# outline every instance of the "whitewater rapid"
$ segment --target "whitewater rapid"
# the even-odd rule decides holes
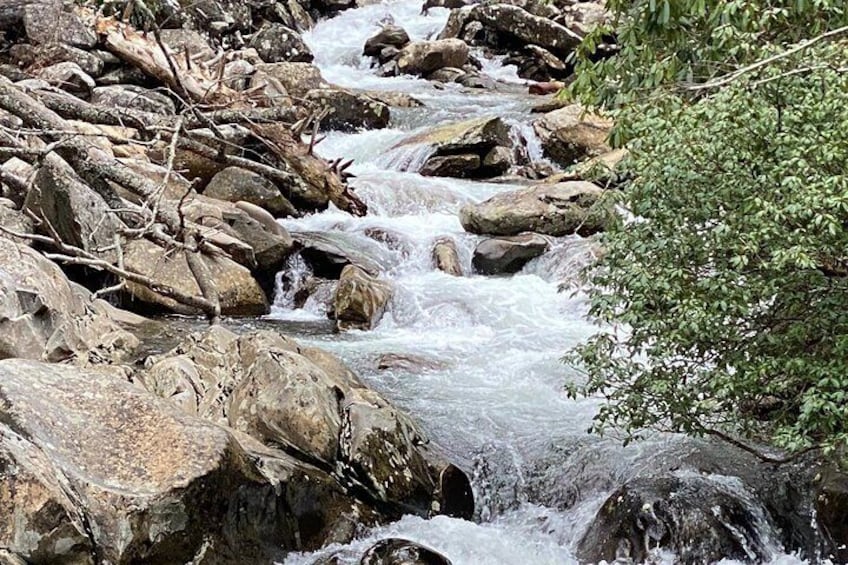
[[[370,210],[362,219],[333,209],[303,218],[280,221],[291,232],[330,232],[377,262],[396,290],[387,313],[374,331],[338,334],[304,331],[299,339],[338,353],[369,384],[413,416],[437,444],[472,475],[478,508],[475,522],[441,516],[430,519],[409,516],[365,534],[352,544],[289,557],[284,563],[305,565],[335,552],[342,563],[357,563],[363,551],[378,539],[403,536],[443,552],[455,565],[575,564],[574,549],[598,508],[614,489],[649,465],[653,453],[679,440],[667,435],[624,448],[614,439],[599,439],[585,433],[597,408],[596,401],[568,399],[563,386],[577,376],[559,360],[565,351],[598,330],[584,319],[586,304],[581,293],[560,289],[592,256],[592,243],[576,237],[558,239],[552,250],[512,276],[492,277],[472,275],[471,256],[479,237],[464,232],[457,215],[462,205],[486,199],[495,193],[516,189],[516,185],[421,176],[414,172],[426,156],[421,146],[392,149],[400,140],[435,124],[482,116],[501,116],[527,139],[531,159],[543,158],[530,128],[532,99],[525,94],[514,69],[485,59],[483,71],[500,83],[495,90],[473,91],[454,85],[438,85],[411,77],[378,78],[361,52],[364,41],[378,30],[377,22],[391,20],[405,28],[413,40],[433,37],[445,24],[449,11],[435,8],[422,17],[419,0],[401,0],[350,10],[319,24],[304,36],[326,80],[344,87],[409,93],[426,104],[424,108],[394,109],[390,128],[356,133],[331,132],[317,148],[322,157],[355,159],[353,186]],[[320,301],[310,300],[303,309],[293,309],[292,293],[280,289],[270,318],[305,325],[327,319]],[[467,277],[453,277],[434,269],[431,257],[433,243],[444,236],[454,239]],[[417,370],[377,370],[377,357],[386,354],[407,355],[426,362]],[[798,563],[775,547],[774,564]],[[307,269],[303,263],[290,265],[293,271]],[[673,556],[660,556],[660,561],[673,562]]]

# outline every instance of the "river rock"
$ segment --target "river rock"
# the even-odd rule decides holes
[[[598,204],[604,190],[593,184],[582,181],[570,181],[554,184],[542,184],[509,192],[500,193],[481,203],[466,205],[461,210],[460,219],[464,228],[471,233],[510,236],[529,231],[554,236],[562,236],[576,233],[586,236],[603,230],[610,218],[609,206]]]
[[[222,314],[229,315],[262,315],[268,312],[268,301],[260,286],[247,268],[225,257],[213,257],[204,255],[203,259],[207,266],[218,292]],[[201,291],[189,268],[183,251],[166,250],[147,240],[133,240],[126,245],[124,256],[126,266],[136,271],[192,296],[202,296]],[[135,301],[161,311],[195,315],[199,313],[195,309],[178,303],[172,299],[161,295],[140,284],[127,282],[127,290]]]
[[[192,334],[178,347],[156,360],[140,378],[145,388],[179,403],[184,409],[216,422],[226,422],[247,433],[272,449],[282,447],[295,457],[323,469],[329,469],[345,486],[356,485],[350,492],[357,494],[367,506],[378,500],[379,511],[385,518],[411,512],[421,515],[439,513],[467,517],[474,511],[468,478],[428,446],[421,431],[404,415],[396,411],[378,394],[365,388],[357,376],[337,358],[322,350],[303,346],[270,330],[239,336],[219,327],[213,327],[200,334]]]
[[[273,182],[258,174],[248,170],[233,166],[224,169],[213,177],[202,193],[206,196],[230,202],[245,201],[260,207],[277,217],[295,216],[298,212],[294,207],[283,195],[280,190]]]
[[[422,176],[436,176],[460,178],[474,176],[475,173],[480,170],[482,162],[480,156],[475,154],[456,154],[452,155],[433,156],[426,161],[419,171]]]
[[[600,155],[611,150],[607,142],[613,123],[609,120],[589,112],[579,105],[573,104],[544,115],[534,122],[534,129],[539,137],[546,155],[561,165],[568,166],[582,160]]]
[[[292,235],[301,248],[301,255],[316,276],[329,279],[339,279],[343,268],[348,265],[354,265],[367,272],[373,274],[379,273],[388,260],[386,253],[380,245],[374,243],[370,245],[343,232],[299,232]]]
[[[825,556],[839,563],[848,562],[848,522],[845,518],[848,512],[848,475],[833,468],[825,468],[821,474],[821,479],[817,491],[815,507],[816,517],[822,537],[824,537],[823,552]]]
[[[313,56],[307,45],[303,41],[297,32],[281,24],[273,23],[268,23],[254,35],[249,45],[256,49],[263,61],[267,63],[275,63],[284,61],[293,62],[304,62],[308,63],[313,60]]]
[[[109,318],[93,309],[82,293],[78,292],[58,266],[30,247],[0,234],[0,358],[16,357],[54,361],[75,359],[83,363],[96,360],[121,361],[131,354],[139,342],[136,338],[122,329]]]
[[[27,196],[29,183],[28,181],[35,173],[35,169],[28,163],[16,157],[13,157],[4,162],[0,167],[0,196],[11,200],[17,208],[22,206]],[[12,178],[7,178],[4,183],[1,175],[8,175]],[[14,179],[15,182],[10,182]]]
[[[378,324],[386,309],[392,294],[392,289],[388,282],[382,281],[353,265],[348,265],[343,268],[340,276],[333,307],[337,330],[359,329],[370,330]]]
[[[96,83],[93,78],[83,71],[77,63],[69,62],[62,62],[44,68],[38,71],[37,78],[46,81],[49,85],[60,88],[70,93],[87,97],[95,87]]]
[[[311,90],[329,86],[323,78],[318,68],[310,63],[298,62],[279,62],[277,63],[256,65],[257,70],[265,73],[279,81],[290,95],[302,98]]]
[[[49,563],[191,562],[201,555],[205,562],[269,562],[282,560],[285,549],[317,548],[322,543],[313,536],[325,526],[324,518],[335,501],[325,491],[335,490],[337,500],[345,499],[325,474],[284,455],[236,438],[236,433],[184,413],[146,391],[112,374],[21,360],[0,361],[0,462],[0,500],[5,508],[15,508],[16,519],[0,524],[0,543],[14,558]],[[326,504],[324,511],[315,508],[315,502]]]
[[[64,242],[89,251],[94,249],[111,245],[115,234],[125,227],[123,223],[110,208],[100,195],[96,193],[76,175],[72,167],[62,160],[54,156],[45,160],[44,165],[38,169],[34,179],[34,186],[38,189],[29,191],[25,206],[28,210],[47,219]],[[43,235],[51,235],[42,225]]]
[[[596,562],[603,560],[611,563],[617,558],[629,558],[636,562],[644,562],[651,550],[660,547],[674,552],[676,561],[685,564],[713,562],[725,559],[764,561],[769,553],[762,535],[768,528],[764,510],[745,502],[738,492],[745,487],[732,483],[733,479],[717,480],[707,476],[690,473],[678,473],[630,481],[608,497],[580,542],[577,551],[581,560]]]
[[[403,48],[397,58],[398,71],[402,74],[409,74],[425,76],[440,68],[449,67],[462,68],[468,60],[468,47],[463,41],[456,39],[445,39],[443,40],[413,42]]]
[[[446,237],[437,240],[434,244],[432,255],[436,268],[445,273],[455,276],[462,276],[463,274],[461,263],[454,240],[450,238]]]
[[[400,371],[412,373],[422,373],[428,371],[433,371],[444,370],[447,365],[437,359],[421,355],[398,353],[387,353],[379,356],[376,360],[376,368],[379,370],[385,370]]]
[[[99,77],[104,71],[104,62],[100,57],[78,48],[62,43],[35,45],[21,43],[13,45],[9,51],[10,60],[21,67],[42,67],[64,62],[68,62],[76,64],[88,75],[94,78]]]
[[[543,254],[549,247],[548,239],[536,233],[525,233],[514,236],[487,239],[481,242],[475,249],[472,261],[474,268],[480,273],[489,275],[494,274],[518,272],[530,260]]]
[[[164,94],[134,85],[113,85],[94,88],[91,97],[91,102],[97,105],[109,107],[123,108],[167,115],[172,115],[176,114],[176,108],[173,100]]]
[[[34,233],[34,225],[32,219],[23,212],[17,209],[14,202],[5,198],[0,198],[0,226],[16,233],[25,234],[30,234]],[[24,245],[30,245],[30,240],[9,235],[3,231],[0,236]]]
[[[449,172],[457,176],[474,177],[488,177],[502,172],[502,162],[493,167],[484,167],[483,162],[496,147],[503,147],[509,154],[512,143],[510,136],[510,128],[498,117],[485,117],[471,120],[443,125],[405,139],[397,147],[408,145],[426,145],[432,148],[431,155],[421,168],[422,174],[446,176]],[[490,159],[490,165],[496,164]]]
[[[159,31],[162,42],[176,54],[183,55],[187,52],[192,60],[204,62],[213,58],[215,53],[205,38],[198,31],[184,28],[178,28],[174,29],[163,29]]]
[[[97,38],[90,28],[82,22],[78,16],[70,10],[66,10],[64,4],[61,0],[48,0],[43,2],[31,3],[24,7],[23,26],[29,41],[39,44],[47,44],[61,42],[76,47],[87,49],[95,47],[97,43]]]
[[[322,122],[323,128],[344,131],[349,131],[359,129],[377,129],[386,127],[390,119],[390,111],[387,105],[366,95],[339,88],[321,88],[308,91],[305,97],[309,104],[319,111],[326,108],[329,112]]]
[[[382,64],[392,57],[383,56],[384,48],[391,47],[400,50],[411,41],[406,31],[401,27],[393,24],[389,24],[381,28],[379,32],[367,40],[364,46],[363,55],[376,58]]]
[[[368,549],[363,555],[360,561],[360,565],[451,565],[451,561],[434,550],[412,541],[398,538],[390,538],[379,541]]]

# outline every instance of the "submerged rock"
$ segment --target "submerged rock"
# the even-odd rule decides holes
[[[604,230],[613,212],[600,200],[604,190],[592,183],[581,181],[571,181],[554,184],[542,184],[510,192],[499,193],[483,202],[464,206],[461,210],[460,219],[464,228],[471,233],[510,236],[529,231],[552,236],[562,236],[577,233],[585,236]]]
[[[530,260],[543,254],[548,248],[550,244],[547,238],[535,233],[523,233],[516,236],[493,238],[482,241],[475,249],[472,261],[474,268],[482,274],[516,273]]]
[[[451,561],[434,550],[412,541],[398,538],[389,538],[377,542],[364,553],[360,561],[360,565],[451,565]]]
[[[359,329],[368,330],[372,329],[378,324],[386,309],[392,294],[392,288],[388,282],[380,280],[354,265],[348,265],[342,270],[334,299],[333,311],[338,330]]]

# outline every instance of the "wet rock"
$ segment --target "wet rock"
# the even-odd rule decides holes
[[[496,176],[504,173],[509,169],[513,162],[513,153],[509,148],[502,146],[495,146],[485,156],[482,162],[483,176]]]
[[[75,47],[87,49],[93,48],[97,43],[97,38],[89,27],[82,22],[77,15],[70,10],[66,10],[61,0],[46,0],[48,1],[29,4],[24,9],[23,24],[28,40],[38,44],[49,44],[59,42]]]
[[[391,107],[406,108],[414,108],[424,106],[424,103],[410,95],[405,93],[378,91],[364,91],[362,92],[371,98],[379,101]]]
[[[265,73],[279,81],[290,95],[302,98],[311,90],[329,86],[323,78],[318,68],[310,63],[296,62],[277,62],[279,63],[257,65],[257,70]]]
[[[381,250],[379,244],[366,247],[360,242],[349,239],[339,232],[300,232],[293,234],[294,239],[302,246],[301,255],[316,276],[329,279],[339,279],[343,268],[348,265],[354,265],[371,274],[376,274],[382,270],[382,257],[378,254]]]
[[[421,14],[427,15],[431,8],[445,8],[453,10],[460,9],[472,3],[472,0],[425,0],[422,6]]]
[[[123,108],[167,115],[175,115],[176,107],[172,99],[161,93],[133,85],[114,85],[94,88],[91,97],[91,102],[94,104],[109,107]]]
[[[82,95],[87,97],[96,86],[94,79],[82,70],[76,63],[68,62],[63,62],[41,69],[37,74],[37,78],[44,80],[49,84],[71,93]]]
[[[352,329],[371,330],[378,324],[386,309],[392,294],[392,289],[388,282],[382,281],[353,265],[348,265],[342,270],[334,299],[334,313],[337,329],[341,331]]]
[[[79,66],[83,72],[92,77],[98,77],[103,73],[104,65],[102,59],[93,54],[78,48],[62,43],[53,43],[34,46],[29,44],[16,44],[11,47],[9,54],[11,61],[22,67],[43,67],[65,62],[73,63]]]
[[[132,353],[139,342],[106,316],[94,310],[82,294],[77,292],[60,268],[28,246],[0,234],[0,359],[12,357],[58,361],[73,359],[83,362],[102,360],[119,362]]]
[[[573,104],[544,115],[534,123],[534,128],[541,141],[546,155],[561,165],[571,165],[581,160],[605,153],[611,150],[607,142],[613,123],[609,120],[588,112],[580,105]]]
[[[309,62],[313,61],[313,56],[307,45],[303,41],[297,32],[281,24],[269,23],[257,32],[251,40],[250,46],[255,48],[262,60],[267,63],[288,62]]]
[[[432,148],[432,154],[422,167],[422,174],[449,176],[487,177],[498,173],[502,167],[502,163],[495,166],[484,167],[483,163],[491,152],[498,147],[502,147],[511,154],[510,128],[499,118],[481,118],[444,125],[408,138],[395,147],[414,144],[426,145]]]
[[[451,565],[451,561],[434,550],[412,541],[396,538],[389,538],[377,542],[364,553],[360,561],[360,565]]]
[[[432,255],[436,268],[445,273],[456,276],[463,276],[461,264],[454,240],[446,237],[437,240],[434,245]]]
[[[453,67],[445,67],[436,70],[427,76],[428,80],[430,80],[447,83],[458,82],[461,78],[467,76],[464,70]]]
[[[344,131],[349,131],[359,129],[377,129],[386,127],[390,119],[389,107],[385,104],[366,95],[339,88],[319,88],[308,92],[305,97],[309,104],[319,111],[326,108],[329,112],[322,122],[323,128]]]
[[[432,371],[443,370],[446,366],[445,364],[436,359],[419,355],[394,353],[387,353],[379,356],[376,361],[376,366],[378,370],[393,370],[414,373],[421,373],[427,371]]]
[[[820,530],[824,538],[823,555],[840,563],[848,562],[848,523],[845,519],[848,512],[848,475],[831,468],[824,470],[821,474],[821,480],[815,500],[816,515]]]
[[[463,41],[456,39],[445,39],[443,40],[413,42],[402,49],[397,58],[398,71],[402,74],[409,74],[425,76],[440,68],[449,67],[462,68],[468,60],[468,47]]]
[[[514,236],[488,239],[481,242],[475,249],[472,261],[475,270],[483,274],[516,273],[530,260],[543,254],[549,247],[548,239],[538,234],[532,233],[527,233]]]
[[[191,562],[198,554],[214,562],[265,562],[281,560],[284,550],[320,545],[310,536],[323,521],[322,512],[305,512],[303,497],[312,497],[329,506],[333,499],[321,490],[321,484],[333,486],[326,476],[278,453],[268,453],[247,442],[247,450],[232,432],[181,412],[144,390],[112,374],[21,360],[0,361],[0,395],[5,399],[0,411],[0,501],[19,512],[19,519],[0,525],[0,544],[18,559],[55,563]]]
[[[650,551],[658,547],[673,551],[678,562],[685,564],[715,562],[724,559],[761,562],[769,555],[763,535],[770,528],[763,508],[748,503],[740,492],[744,491],[742,483],[726,477],[718,478],[690,473],[678,473],[630,481],[611,495],[598,512],[588,530],[579,543],[577,553],[581,560],[596,562],[603,560],[611,562],[618,557],[628,557],[635,562],[644,562]]]
[[[386,47],[392,47],[399,50],[406,46],[411,41],[406,31],[400,26],[390,24],[381,28],[379,32],[366,41],[363,51],[363,55],[377,58],[380,63],[384,63],[388,60],[393,56],[383,56],[383,52]]]
[[[607,205],[597,204],[604,191],[594,184],[582,181],[570,181],[554,184],[543,184],[510,192],[499,193],[482,203],[467,205],[462,208],[460,216],[463,227],[471,233],[509,236],[528,231],[554,236],[560,236],[572,234],[590,235],[604,229],[612,213]]]
[[[203,259],[209,270],[219,295],[222,314],[229,315],[262,315],[268,312],[268,301],[260,286],[247,268],[225,257],[204,256]],[[201,296],[202,294],[189,268],[183,251],[168,251],[146,240],[134,240],[126,246],[124,256],[127,267],[192,296]],[[200,313],[193,308],[178,303],[172,299],[161,295],[141,285],[127,282],[127,290],[134,299],[133,305],[140,303],[161,311],[195,315]]]
[[[435,176],[460,178],[473,176],[481,168],[481,160],[479,155],[473,154],[457,154],[453,155],[434,156],[428,159],[418,172],[424,176]]]
[[[244,201],[263,208],[276,217],[284,217],[298,215],[296,209],[283,195],[280,190],[273,182],[258,174],[248,170],[237,167],[227,167],[213,177],[202,193],[206,196],[230,202]]]

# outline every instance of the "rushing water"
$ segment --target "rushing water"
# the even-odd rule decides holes
[[[564,351],[596,330],[583,319],[585,304],[581,295],[559,289],[591,255],[591,244],[578,238],[564,238],[513,277],[451,276],[435,270],[430,256],[434,240],[447,236],[456,241],[466,274],[471,273],[471,253],[479,238],[463,231],[457,215],[461,206],[516,187],[503,184],[422,177],[414,172],[427,157],[426,148],[412,146],[391,150],[400,141],[428,125],[496,114],[515,126],[527,141],[531,158],[542,158],[529,126],[531,100],[518,86],[514,70],[495,61],[484,61],[484,71],[500,82],[496,90],[474,91],[408,77],[378,78],[360,54],[364,41],[378,30],[377,22],[392,19],[416,39],[431,37],[443,27],[448,11],[434,8],[427,17],[419,15],[419,0],[402,0],[350,10],[320,24],[305,37],[326,79],[342,86],[411,93],[427,107],[394,110],[390,129],[348,134],[333,133],[317,148],[326,158],[355,158],[353,186],[369,206],[369,215],[359,219],[335,210],[281,223],[292,232],[327,232],[360,250],[379,265],[396,290],[388,312],[375,331],[341,334],[304,332],[300,338],[338,353],[371,385],[414,416],[436,442],[473,475],[478,507],[475,523],[441,516],[427,520],[412,516],[365,534],[363,538],[345,547],[333,546],[315,554],[291,556],[285,563],[306,564],[337,551],[343,562],[356,563],[363,550],[376,540],[393,535],[419,541],[443,553],[457,565],[507,564],[560,564],[576,562],[573,549],[596,511],[612,490],[650,466],[653,455],[680,447],[680,438],[663,436],[622,449],[617,442],[588,436],[585,432],[597,407],[593,400],[568,400],[562,388],[574,375],[559,360]],[[313,299],[303,309],[292,309],[292,292],[279,291],[271,318],[308,326],[326,319],[321,302]],[[411,355],[420,360],[421,370],[378,370],[376,359],[383,354]],[[290,271],[306,275],[306,265],[294,259]],[[775,549],[774,563],[797,562]],[[659,556],[659,561],[673,561],[673,556]]]

